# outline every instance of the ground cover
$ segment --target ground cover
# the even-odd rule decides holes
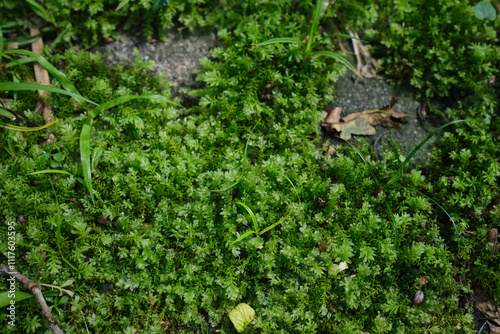
[[[235,333],[231,311],[243,302],[255,309],[255,317],[244,325],[247,333],[333,333],[474,332],[472,293],[480,287],[500,303],[498,256],[491,231],[500,221],[498,89],[494,78],[498,67],[498,20],[479,19],[474,12],[476,2],[442,1],[340,1],[322,6],[319,35],[345,33],[346,27],[364,33],[390,79],[412,85],[431,114],[437,106],[428,98],[436,96],[445,107],[437,114],[444,120],[472,119],[450,127],[433,150],[429,165],[408,167],[391,189],[380,190],[400,169],[400,153],[385,142],[386,151],[375,153],[371,145],[358,136],[350,146],[337,145],[333,155],[320,144],[329,133],[321,133],[322,110],[335,96],[335,83],[346,67],[330,58],[314,57],[306,52],[315,4],[309,1],[208,2],[171,0],[153,11],[153,3],[125,1],[110,3],[82,2],[75,7],[59,1],[41,2],[26,9],[13,2],[4,2],[1,22],[5,47],[32,24],[45,28],[44,57],[66,75],[82,96],[99,104],[127,95],[171,95],[169,81],[153,73],[155,64],[137,54],[134,66],[107,68],[100,55],[83,50],[107,38],[117,38],[115,26],[141,27],[146,36],[166,36],[163,29],[178,24],[182,27],[207,26],[215,28],[220,43],[201,64],[198,79],[202,87],[189,90],[190,99],[174,93],[176,105],[159,99],[133,100],[101,112],[93,121],[89,141],[89,164],[82,160],[81,133],[92,107],[63,94],[51,94],[50,103],[56,123],[50,127],[53,141],[47,131],[23,132],[3,130],[0,155],[1,207],[6,222],[0,226],[3,236],[15,225],[15,267],[35,282],[62,286],[75,294],[60,296],[58,289],[42,288],[51,311],[64,332],[123,333]],[[0,324],[9,333],[51,332],[33,297],[16,302],[16,327],[9,326],[6,307],[0,308]],[[27,126],[46,122],[34,109],[40,97],[36,91],[11,91],[1,94],[5,106],[25,119],[3,123]],[[12,54],[3,53],[0,82],[33,81],[32,63],[16,65]],[[316,46],[319,51],[339,52],[336,37]],[[298,37],[304,43],[261,44],[277,37]],[[1,263],[8,261],[9,238],[0,238]],[[52,75],[51,85],[64,90],[68,86]],[[10,288],[3,278],[0,293]],[[39,172],[57,169],[67,174]],[[90,171],[92,187],[87,182]]]

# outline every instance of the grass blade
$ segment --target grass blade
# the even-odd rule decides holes
[[[95,148],[92,155],[92,162],[91,160],[92,166],[92,170],[96,170],[98,167],[98,163],[102,154],[103,154],[104,150],[101,148]]]
[[[20,65],[33,62],[37,60],[36,59],[32,57],[26,57],[19,59],[15,59],[11,61],[6,64],[6,68],[9,68]]]
[[[256,235],[256,232],[251,230],[249,231],[248,231],[242,235],[236,240],[231,243],[232,244],[233,244],[240,241],[249,236],[255,233]]]
[[[365,159],[364,157],[358,149],[348,141],[346,139],[346,141],[354,150],[362,160],[369,168],[371,174],[377,185],[378,187],[379,183],[377,178],[376,178],[374,173],[370,165]]]
[[[277,38],[271,39],[261,43],[255,44],[258,46],[268,45],[273,44],[279,43],[282,44],[286,43],[301,44],[302,42],[299,38],[285,37],[280,37],[282,38]]]
[[[15,116],[8,111],[2,108],[0,108],[0,116],[6,117],[12,119],[10,120],[15,120],[16,118]]]
[[[260,232],[259,235],[261,235],[272,229],[283,222],[284,220],[290,216],[290,214],[287,214],[287,215],[279,220],[273,224],[269,226]]]
[[[416,189],[406,187],[397,185],[393,186],[404,189],[405,189],[409,191],[415,192],[427,198],[428,199],[440,208],[448,217],[452,223],[456,234],[458,239],[458,253],[460,253],[461,247],[461,239],[456,226],[455,222],[449,213],[438,203],[433,199],[427,195],[421,192]]]
[[[363,78],[348,60],[343,56],[337,53],[336,53],[329,51],[317,51],[312,55],[320,55],[328,57],[333,59],[349,68],[352,71],[361,78]]]
[[[28,56],[33,58],[37,60],[41,66],[43,66],[56,80],[60,82],[61,86],[66,90],[77,95],[81,95],[70,80],[66,76],[65,74],[55,68],[51,63],[47,61],[47,59],[40,55],[34,52],[26,50],[11,50],[4,53],[9,54],[19,54]],[[84,101],[78,98],[74,98],[80,103]]]
[[[34,295],[30,293],[28,293],[21,291],[15,291],[15,296],[13,299],[9,296],[11,293],[10,291],[0,292],[0,308],[1,308],[10,304],[12,299],[16,302],[29,298],[34,297]]]
[[[99,115],[100,112],[116,106],[117,105],[136,99],[142,99],[159,100],[163,102],[173,103],[171,104],[177,105],[177,103],[169,98],[159,95],[153,94],[151,95],[128,95],[117,98],[102,104],[97,107],[93,108],[88,114],[90,118],[94,118]]]
[[[95,203],[94,195],[92,185],[91,173],[90,154],[90,139],[92,123],[92,119],[85,119],[82,129],[80,137],[80,151],[82,166],[83,173],[85,185],[89,192],[93,203]]]
[[[41,90],[70,96],[76,99],[76,100],[80,99],[95,105],[98,104],[78,94],[65,90],[49,86],[39,84],[27,83],[20,83],[10,82],[8,83],[0,83],[0,91],[26,91]]]
[[[465,119],[466,120],[457,120],[447,123],[436,129],[430,134],[416,147],[415,148],[405,160],[402,165],[402,169],[403,168],[409,163],[412,158],[425,143],[438,132],[443,129],[453,124],[454,124],[462,122],[474,122],[473,120],[469,120]]]
[[[313,15],[312,23],[310,31],[308,40],[306,46],[305,53],[306,57],[312,50],[312,46],[315,39],[316,32],[318,28],[320,19],[322,6],[323,2],[322,0],[317,0]]]
[[[2,27],[0,25],[0,56],[3,52],[4,48],[4,43]],[[0,62],[1,60],[1,55],[0,57]]]
[[[66,171],[62,170],[53,170],[47,169],[49,170],[45,170],[29,173],[28,175],[47,174],[55,173],[56,174],[62,174],[71,176],[75,176],[74,175]],[[86,186],[85,182],[80,178],[76,176],[76,180],[80,182],[83,186]]]
[[[258,224],[256,220],[256,218],[252,210],[245,204],[241,202],[234,202],[244,208],[247,211],[251,218],[254,226],[255,233],[258,234],[260,229],[259,228]]]
[[[36,131],[44,129],[51,126],[56,123],[60,121],[61,120],[57,120],[50,123],[46,124],[42,126],[36,127],[24,127],[6,124],[0,123],[0,127],[10,130],[24,132]]]

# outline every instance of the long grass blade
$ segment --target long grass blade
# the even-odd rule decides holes
[[[92,120],[93,119],[89,118],[84,121],[80,137],[80,151],[82,166],[83,173],[85,185],[89,192],[93,203],[95,203],[94,194],[92,186],[91,172],[90,153],[90,139],[92,124]]]
[[[2,108],[0,108],[0,116],[6,117],[12,120],[15,120],[16,118],[15,116],[8,111]]]
[[[314,55],[318,55],[325,56],[331,58],[347,67],[357,75],[361,78],[363,78],[348,60],[343,56],[339,54],[329,51],[317,51],[312,54]]]
[[[74,176],[72,173],[62,170],[55,170],[47,169],[49,170],[45,170],[33,172],[28,174],[28,175],[47,174],[54,174],[52,173],[58,174],[62,174],[71,176],[75,177]],[[85,181],[78,177],[76,177],[76,180],[80,182],[83,186],[86,186]]]
[[[308,40],[306,46],[305,52],[306,56],[312,51],[312,46],[314,42],[316,34],[319,24],[323,2],[322,0],[317,0],[313,15],[313,17],[310,31]]]
[[[14,298],[11,298],[12,292],[10,291],[0,292],[0,308],[1,308],[8,305],[12,303],[12,300],[16,301],[14,302],[19,302],[25,299],[30,298],[35,296],[31,293],[27,293],[22,291],[14,291]]]
[[[392,221],[393,221],[394,226],[395,240],[395,246],[397,250],[398,248],[398,230],[397,223],[394,216],[391,208],[385,198],[383,200],[386,205],[387,208]]]
[[[346,141],[354,150],[365,164],[366,165],[367,165],[369,169],[371,174],[377,185],[378,187],[379,185],[379,183],[377,178],[376,178],[374,173],[370,165],[366,160],[359,150],[353,145],[348,141],[346,139]]]
[[[268,231],[274,228],[280,224],[287,218],[291,215],[289,214],[287,214],[287,215],[279,220],[273,224],[269,226],[260,232],[259,235],[262,235]]]
[[[24,132],[36,131],[41,130],[47,128],[60,121],[61,120],[57,120],[50,123],[46,124],[42,126],[36,127],[24,127],[0,123],[0,127],[10,130]]]
[[[295,38],[289,37],[291,38],[285,37],[280,37],[282,38],[277,38],[271,39],[261,43],[255,44],[258,46],[268,45],[273,44],[278,44],[276,43],[283,44],[288,43],[297,44],[301,44],[302,42],[299,38]]]
[[[458,239],[458,251],[460,254],[461,248],[461,239],[455,222],[451,216],[444,207],[443,207],[437,202],[433,199],[427,195],[421,192],[416,189],[406,187],[397,185],[393,186],[404,189],[405,189],[409,191],[415,192],[427,198],[428,199],[440,208],[448,217],[452,223],[456,234]]]
[[[256,232],[251,230],[249,231],[248,231],[242,235],[236,240],[231,243],[232,244],[233,244],[240,241],[249,236],[253,234],[256,234]]]
[[[473,120],[469,120],[465,119],[466,120],[457,120],[447,123],[436,129],[430,134],[418,145],[415,148],[405,160],[402,165],[402,168],[404,168],[423,145],[438,132],[443,129],[453,124],[454,124],[462,122],[474,122]]]
[[[151,95],[128,95],[117,98],[102,104],[97,107],[93,108],[88,114],[90,118],[94,118],[99,115],[100,112],[116,106],[123,103],[136,99],[143,99],[158,100],[164,102],[173,103],[171,104],[177,105],[177,103],[171,99],[160,95],[153,94]]]
[[[4,43],[2,27],[0,25],[0,62],[1,60],[1,54],[3,53],[4,47]]]
[[[19,54],[28,56],[33,58],[37,60],[41,66],[43,66],[56,80],[60,82],[61,86],[66,90],[77,95],[81,95],[71,81],[67,78],[65,74],[55,68],[47,59],[40,55],[34,52],[26,50],[11,50],[4,53],[9,54]],[[74,98],[80,103],[84,101],[78,98]]]
[[[36,61],[36,59],[32,57],[26,57],[24,58],[18,59],[14,59],[6,64],[6,68],[10,68],[16,66],[22,65],[23,64],[30,63]]]
[[[78,94],[65,90],[49,86],[38,84],[30,83],[26,83],[22,82],[22,83],[9,82],[7,83],[0,83],[0,91],[26,91],[41,90],[70,96],[76,99],[76,100],[80,99],[84,101],[96,105],[98,104]]]
[[[254,232],[258,234],[260,229],[259,228],[256,218],[252,210],[245,204],[241,202],[234,202],[244,208],[248,213],[250,216],[254,226]]]

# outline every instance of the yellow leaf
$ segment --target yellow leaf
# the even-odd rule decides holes
[[[232,310],[228,314],[231,321],[235,327],[238,332],[242,332],[252,321],[255,315],[254,309],[245,303],[240,303]]]

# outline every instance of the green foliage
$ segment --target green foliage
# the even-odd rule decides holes
[[[490,207],[498,193],[499,124],[493,121],[499,106],[495,92],[460,101],[462,108],[446,112],[454,119],[469,118],[482,122],[456,123],[456,132],[444,134],[442,143],[433,153],[433,164],[422,172],[417,167],[404,174],[397,150],[385,152],[382,165],[371,158],[371,147],[366,143],[357,148],[367,162],[362,164],[354,150],[339,147],[335,159],[325,158],[317,140],[307,139],[316,130],[321,117],[318,111],[334,94],[334,82],[343,67],[314,56],[305,62],[302,45],[272,43],[265,47],[255,45],[274,36],[297,36],[313,27],[308,21],[312,7],[310,1],[225,1],[219,9],[194,1],[172,1],[153,12],[151,2],[80,3],[49,12],[55,17],[72,14],[72,30],[101,34],[118,16],[128,24],[143,14],[146,31],[156,15],[164,15],[158,24],[172,21],[167,12],[175,5],[181,21],[193,26],[203,21],[219,26],[218,35],[224,43],[212,51],[212,58],[203,60],[199,78],[206,86],[191,93],[199,98],[199,104],[189,109],[150,99],[132,99],[116,108],[125,95],[169,97],[168,82],[151,74],[152,64],[138,59],[132,67],[107,69],[99,56],[69,48],[64,54],[45,54],[49,62],[65,69],[66,77],[83,96],[101,106],[82,114],[83,108],[71,102],[67,94],[52,94],[51,100],[61,121],[54,125],[53,134],[58,140],[51,145],[38,145],[47,138],[37,132],[8,134],[0,139],[5,150],[0,151],[0,211],[9,223],[22,214],[27,223],[16,223],[18,269],[36,280],[58,286],[72,279],[75,297],[50,296],[49,304],[65,332],[157,332],[195,333],[208,332],[235,333],[227,313],[244,301],[255,309],[255,318],[245,331],[259,333],[457,332],[472,333],[472,312],[457,305],[460,296],[470,288],[457,282],[457,275],[464,271],[498,298],[498,281],[494,281],[498,256],[484,252],[465,271],[457,259],[468,259],[484,238],[486,227],[499,220],[498,207]],[[31,298],[18,305],[19,325],[25,333],[47,330],[49,326],[40,318],[37,303]],[[13,110],[30,121],[41,121],[32,110],[38,96],[21,89]],[[33,78],[26,62],[0,71],[0,82],[14,82],[14,69],[23,83]],[[429,276],[422,305],[412,304],[419,278]],[[438,206],[445,207],[457,226],[463,245],[458,251],[456,234]],[[378,194],[377,180],[392,180],[402,186]],[[354,6],[349,11],[336,13],[340,24],[361,10]],[[82,124],[92,122],[92,135],[80,140]],[[236,240],[247,230],[266,235]],[[374,19],[372,2],[363,18],[365,23]],[[0,237],[1,261],[6,256],[7,242]],[[334,273],[330,270],[344,261],[349,268]],[[94,204],[87,185],[91,174]],[[398,232],[398,249],[393,238],[395,225]],[[0,309],[0,324],[4,325],[5,311]],[[55,167],[67,173],[46,173]],[[40,2],[45,9],[57,3]],[[419,193],[431,194],[437,204]],[[329,8],[323,17],[334,17]],[[53,88],[65,88],[59,80]],[[5,224],[0,227],[0,234],[6,233]],[[477,234],[462,234],[465,229]]]
[[[328,16],[339,16],[341,20],[344,11],[357,13],[357,17],[349,16],[353,19],[346,24],[366,33],[372,46],[371,50],[373,55],[378,58],[385,74],[397,84],[411,84],[422,98],[439,97],[462,98],[468,95],[470,91],[482,92],[483,87],[499,67],[500,53],[497,34],[499,21],[481,21],[485,17],[493,18],[494,8],[487,9],[492,5],[483,1],[437,0],[439,1],[421,0],[398,1],[386,0],[377,2],[369,0],[367,1],[339,1]]]

